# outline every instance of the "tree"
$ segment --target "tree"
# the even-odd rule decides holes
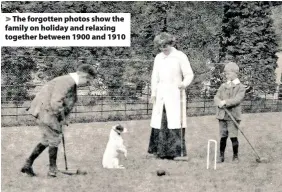
[[[273,23],[277,37],[277,39],[280,50],[282,50],[282,13],[281,15],[282,9],[282,5],[281,5],[274,7],[272,10],[272,18],[274,22]],[[280,3],[282,3],[281,1]]]
[[[12,101],[15,103],[20,103],[27,99],[28,99],[28,92],[30,87],[23,85],[32,80],[31,71],[35,69],[36,65],[31,54],[29,53],[28,48],[13,48],[3,47],[1,51],[3,56],[1,63],[1,81],[2,87],[1,96],[3,101]]]
[[[190,60],[193,70],[196,75],[196,82],[200,82],[206,71],[206,59],[216,62],[218,57],[218,49],[219,45],[217,35],[220,29],[222,10],[222,2],[152,2],[146,1],[124,2],[116,2],[90,1],[86,2],[66,1],[53,1],[49,2],[37,1],[29,1],[27,2],[2,2],[2,12],[9,13],[17,11],[21,13],[27,12],[42,13],[110,13],[131,13],[131,47],[70,47],[66,48],[54,47],[44,47],[30,48],[30,52],[37,67],[33,72],[43,81],[49,80],[55,77],[73,71],[81,63],[100,63],[101,72],[106,86],[113,88],[116,87],[122,87],[128,83],[134,83],[140,88],[150,81],[150,77],[152,69],[154,56],[160,51],[155,49],[153,41],[155,36],[164,30],[178,36],[177,48],[187,54]]]
[[[220,34],[221,26],[221,21],[223,13],[223,9],[222,2],[171,2],[171,10],[167,11],[168,13],[168,20],[167,18],[168,28],[167,26],[168,31],[177,36],[177,48],[185,53],[188,57],[195,75],[194,79],[192,83],[189,87],[189,93],[196,96],[200,95],[200,91],[202,86],[202,82],[209,76],[209,72],[210,68],[208,63],[217,63],[219,58],[218,57],[220,48],[218,35]]]
[[[255,1],[253,2],[225,2],[224,7],[224,14],[222,27],[221,42],[220,40],[221,48],[220,53],[221,61],[228,60],[232,60],[238,63],[242,73],[242,77],[241,78],[243,82],[254,86],[259,90],[267,91],[274,90],[275,80],[275,74],[274,72],[277,65],[277,58],[276,54],[277,50],[276,36],[272,27],[271,11],[269,2],[259,2]]]

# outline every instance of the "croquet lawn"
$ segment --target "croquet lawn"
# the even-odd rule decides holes
[[[282,192],[282,113],[258,113],[243,115],[243,120],[241,124],[242,129],[261,157],[269,159],[269,163],[256,163],[253,151],[241,134],[239,134],[239,154],[240,162],[236,164],[232,163],[232,156],[231,141],[228,139],[226,154],[226,162],[222,164],[217,164],[217,169],[213,171],[213,164],[208,171],[206,165],[208,139],[218,139],[218,123],[214,116],[191,117],[187,118],[188,127],[186,131],[186,143],[188,150],[188,161],[175,161],[151,159],[146,158],[149,138],[151,129],[148,120],[130,121],[119,122],[127,127],[129,132],[124,135],[125,143],[128,149],[128,158],[120,157],[121,163],[127,168],[123,170],[111,170],[103,169],[101,165],[102,158],[108,138],[111,126],[118,122],[108,122],[73,124],[65,128],[66,148],[69,168],[74,169],[80,168],[89,171],[86,176],[69,176],[59,174],[57,178],[48,178],[48,150],[44,151],[35,162],[33,167],[38,176],[33,178],[20,174],[20,168],[40,138],[39,129],[35,127],[1,127],[1,160],[2,192],[59,192],[63,191],[68,192],[152,192],[156,191],[165,192],[225,192]],[[59,169],[64,169],[63,145],[60,145],[57,162]],[[167,175],[159,177],[155,174],[158,169],[167,171]]]

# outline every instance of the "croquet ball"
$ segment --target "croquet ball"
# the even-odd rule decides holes
[[[78,175],[86,175],[87,173],[87,171],[83,169],[78,169],[77,172]]]
[[[166,175],[166,172],[163,170],[157,170],[157,175],[160,176]]]

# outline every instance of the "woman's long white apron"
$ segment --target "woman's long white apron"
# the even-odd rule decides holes
[[[161,128],[161,124],[163,109],[165,107],[167,115],[168,128],[173,129],[186,128],[186,97],[185,90],[180,91],[180,89],[178,87],[181,82],[186,86],[190,84],[193,78],[193,72],[187,57],[184,53],[173,48],[173,50],[167,57],[162,53],[158,54],[155,59],[153,71],[151,84],[152,88],[152,96],[156,96],[156,101],[153,107],[151,122],[151,127],[159,129]],[[182,93],[182,100],[180,97],[180,92]],[[182,124],[181,121],[181,112],[182,114]],[[182,111],[180,109],[182,104]]]
[[[170,129],[174,129],[185,128],[186,126],[186,102],[185,90],[181,91],[182,93],[182,102],[180,99],[180,91],[178,87],[165,85],[160,85],[160,87],[158,91],[159,92],[157,98],[156,102],[153,107],[152,118],[151,123],[151,127],[156,128],[160,128],[161,126],[161,120],[163,111],[163,107],[165,107],[167,116],[168,128]],[[181,105],[181,101],[182,103],[182,125],[181,122],[181,110],[180,112]]]

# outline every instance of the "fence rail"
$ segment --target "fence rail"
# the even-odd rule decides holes
[[[141,97],[135,98],[137,97],[132,98],[128,96],[123,97],[119,96],[79,96],[78,101],[71,113],[69,120],[72,122],[82,122],[103,121],[120,120],[143,119],[150,118],[152,111],[152,105],[150,102],[149,94],[145,93]],[[26,110],[29,106],[30,100],[18,102],[2,102],[1,112],[2,126],[23,125],[34,125],[34,119]],[[213,99],[214,95],[208,94],[205,92],[201,94],[187,94],[186,107],[188,116],[214,115],[216,111],[216,107],[214,104]],[[277,112],[282,111],[282,100],[271,98],[267,98],[267,94],[265,97],[247,98],[243,101],[242,106],[243,113],[262,112]]]
[[[10,55],[2,54],[2,63],[4,67],[2,67],[1,86],[1,112],[2,126],[18,125],[21,124],[25,125],[34,124],[34,120],[32,116],[27,113],[26,108],[28,108],[32,99],[49,78],[51,79],[55,76],[68,73],[82,63],[92,63],[98,66],[104,64],[106,69],[108,64],[125,63],[124,67],[133,66],[137,63],[142,63],[142,68],[137,68],[138,72],[142,69],[144,74],[149,73],[153,60],[141,58],[120,59],[118,58],[101,58],[97,59],[92,56],[86,57],[81,57],[77,54],[73,55],[49,56],[36,56],[32,53],[25,55],[19,54]],[[122,79],[122,87],[116,89],[109,85],[117,85],[120,83],[108,84],[109,88],[102,84],[98,89],[93,89],[93,86],[83,90],[79,89],[78,92],[79,96],[78,101],[71,113],[70,118],[71,122],[79,122],[102,121],[130,119],[141,119],[150,117],[152,110],[152,105],[150,102],[150,87],[143,84],[149,84],[149,76],[145,75],[142,79],[142,89],[136,87],[130,87],[130,81],[127,79]],[[186,104],[188,116],[201,115],[210,115],[215,114],[216,107],[214,106],[213,99],[216,89],[216,87],[209,85],[206,90],[188,90]],[[281,101],[278,93],[275,94],[279,96],[274,98],[265,93],[260,93],[260,95],[254,96],[248,96],[242,104],[244,112],[282,111]],[[130,76],[130,72],[126,77]],[[221,63],[214,64],[222,65]],[[42,77],[42,74],[47,75]],[[281,90],[277,89],[281,93]]]

